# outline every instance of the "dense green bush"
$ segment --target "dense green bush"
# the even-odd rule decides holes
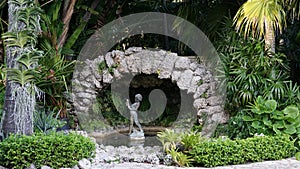
[[[90,139],[80,135],[72,133],[68,134],[60,133],[53,133],[48,134],[44,134],[39,133],[31,136],[15,136],[13,135],[3,140],[0,144],[0,165],[5,167],[17,169],[21,169],[30,166],[30,164],[34,164],[37,167],[41,167],[42,165],[46,165],[55,168],[68,167],[72,167],[77,164],[80,159],[92,157],[94,154],[95,148],[95,144]]]
[[[208,167],[229,165],[234,164],[242,164],[248,162],[256,162],[266,160],[277,160],[293,156],[296,149],[294,145],[294,141],[291,141],[289,135],[280,135],[276,136],[257,136],[257,137],[238,140],[222,139],[218,139],[209,141],[199,142],[198,144],[194,145],[192,149],[189,153],[195,161],[197,165]]]

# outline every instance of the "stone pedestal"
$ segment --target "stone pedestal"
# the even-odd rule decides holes
[[[140,131],[138,131],[135,129],[133,129],[133,134],[132,132],[129,136],[130,140],[144,140],[145,139],[144,132]]]

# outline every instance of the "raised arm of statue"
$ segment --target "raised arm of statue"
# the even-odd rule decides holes
[[[126,104],[129,110],[132,111],[137,111],[140,105],[140,102],[136,102],[131,105],[130,106],[129,101],[127,98],[127,104]]]

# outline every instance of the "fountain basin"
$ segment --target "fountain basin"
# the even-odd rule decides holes
[[[131,139],[129,135],[128,134],[128,129],[118,129],[108,133],[96,133],[98,132],[89,133],[89,136],[94,137],[99,145],[104,144],[102,145],[109,146],[107,145],[116,146],[129,146],[127,147],[136,146],[141,146],[141,145],[145,147],[148,146],[162,146],[161,142],[158,140],[157,136],[157,132],[164,130],[166,128],[160,127],[143,127],[145,138],[146,139]]]

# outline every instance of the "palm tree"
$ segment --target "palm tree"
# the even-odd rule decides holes
[[[276,31],[282,32],[282,31],[286,26],[286,14],[284,10],[283,1],[281,0],[249,0],[243,4],[239,9],[237,13],[234,18],[234,24],[236,25],[236,29],[241,33],[243,32],[245,37],[249,36],[251,33],[253,37],[264,38],[265,42],[265,47],[267,51],[271,52],[275,52],[275,35]],[[289,0],[294,1],[296,0]]]
[[[1,125],[4,135],[7,135],[11,133],[24,134],[29,135],[33,133],[33,114],[36,101],[36,88],[34,84],[35,76],[34,78],[35,69],[38,64],[38,59],[42,56],[42,52],[36,49],[35,47],[37,43],[37,36],[40,32],[39,15],[41,11],[39,7],[38,8],[33,0],[8,0],[8,23],[9,21],[8,30],[2,37],[4,40],[6,47],[7,80],[4,105],[4,113],[2,119]]]

